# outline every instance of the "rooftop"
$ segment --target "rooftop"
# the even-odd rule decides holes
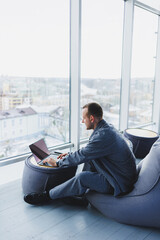
[[[36,111],[35,111],[30,107],[26,107],[28,108],[18,108],[2,111],[0,111],[0,119],[3,119],[12,118],[24,116],[37,114]]]

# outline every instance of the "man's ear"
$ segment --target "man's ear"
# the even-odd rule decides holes
[[[93,123],[95,118],[94,117],[93,115],[90,115],[90,119],[91,123]]]

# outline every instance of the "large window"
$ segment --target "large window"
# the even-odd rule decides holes
[[[107,0],[82,0],[82,40],[81,47],[82,45],[81,56],[81,106],[87,103],[92,101],[100,103],[103,108],[104,112],[104,119],[113,124],[118,128],[119,122],[120,93],[121,69],[121,58],[122,44],[123,22],[123,1],[119,0],[105,1]],[[88,131],[85,131],[85,126],[81,125],[81,138],[87,136]]]
[[[0,159],[19,155],[18,161],[24,158],[20,155],[29,151],[28,145],[44,137],[49,148],[50,147],[71,141],[68,146],[74,145],[74,149],[79,148],[79,141],[90,136],[91,132],[86,130],[84,124],[80,124],[80,139],[79,135],[79,99],[81,107],[89,102],[98,102],[104,110],[104,120],[123,130],[128,127],[136,127],[149,125],[154,122],[158,125],[159,118],[155,115],[159,107],[158,91],[159,71],[158,67],[160,59],[157,42],[159,38],[158,27],[158,0],[151,1],[147,0],[135,1],[114,0],[110,1],[102,0],[6,0],[0,2]],[[7,163],[6,159],[0,163]],[[131,48],[132,44],[131,40],[133,40],[133,49]],[[132,25],[133,27],[133,39],[132,37]],[[12,158],[14,162],[18,159]],[[123,14],[124,16],[124,27],[123,24]]]
[[[0,157],[8,157],[24,153],[29,151],[28,145],[40,138],[44,137],[48,146],[52,146],[58,144],[63,143],[69,140],[69,47],[69,18],[70,5],[69,0],[6,0],[0,2],[0,90]]]
[[[158,16],[144,10],[138,7],[135,7],[134,23],[133,42],[132,60],[131,79],[130,94],[129,117],[129,127],[134,127],[139,125],[143,125],[152,121],[152,115],[154,87],[155,67],[156,51],[158,20]]]

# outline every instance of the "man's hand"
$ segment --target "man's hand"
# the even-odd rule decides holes
[[[52,166],[55,167],[57,167],[57,163],[55,162],[58,162],[54,159],[50,157],[46,158],[44,161],[43,159],[43,163],[47,163],[46,162]]]
[[[69,153],[64,153],[60,154],[57,158],[57,159],[61,159],[67,155]]]

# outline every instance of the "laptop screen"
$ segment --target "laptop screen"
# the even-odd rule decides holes
[[[50,153],[48,149],[44,140],[45,139],[40,139],[40,140],[30,145],[29,146],[30,149],[33,154],[33,156],[34,156],[37,163],[39,162],[46,157],[50,155]]]

